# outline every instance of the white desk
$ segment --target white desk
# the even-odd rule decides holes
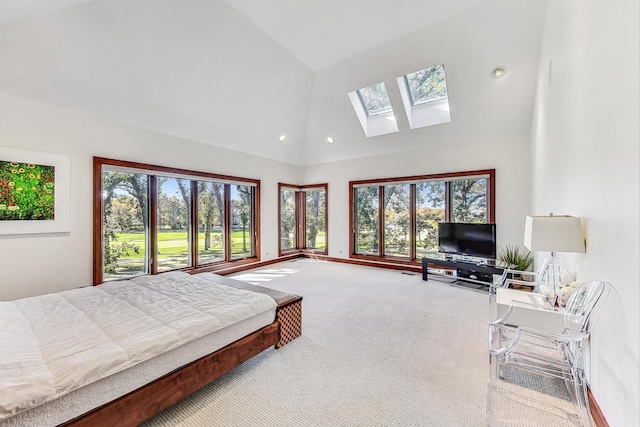
[[[497,311],[497,318],[501,318],[506,314],[509,307],[513,305],[514,308],[507,322],[509,324],[516,326],[523,326],[547,332],[558,334],[562,333],[565,328],[564,312],[553,310],[549,303],[545,301],[541,294],[521,291],[509,288],[498,288],[496,297]]]

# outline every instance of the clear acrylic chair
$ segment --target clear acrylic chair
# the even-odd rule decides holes
[[[575,409],[575,416],[581,426],[592,426],[584,368],[585,362],[585,345],[589,338],[591,326],[610,290],[610,283],[602,281],[593,281],[582,286],[571,295],[562,314],[564,318],[564,331],[557,333],[511,324],[509,318],[514,311],[514,306],[510,307],[502,318],[489,322],[490,379],[489,384],[488,417],[489,425],[505,425],[503,409],[497,404],[506,370],[513,374],[523,376],[540,375],[564,380],[567,391]]]

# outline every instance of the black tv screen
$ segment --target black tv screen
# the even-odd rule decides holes
[[[439,222],[438,227],[438,239],[439,251],[448,254],[452,254],[493,259],[496,259],[496,224],[463,223]]]

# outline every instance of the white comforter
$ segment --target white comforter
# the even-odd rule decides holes
[[[0,302],[0,420],[63,395],[71,391],[234,323],[275,308],[276,302],[266,295],[233,288],[181,272],[171,272],[153,276],[143,276],[127,281],[122,281],[8,302]]]

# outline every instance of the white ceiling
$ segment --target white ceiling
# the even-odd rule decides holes
[[[380,81],[390,81],[402,74],[444,62],[449,74],[463,71],[484,73],[496,63],[506,64],[514,85],[509,107],[530,106],[539,46],[542,22],[536,0],[225,0],[0,0],[0,92],[66,107],[164,133],[295,164],[309,164],[372,154],[353,112],[348,109],[347,92]],[[336,144],[330,156],[318,152],[315,141],[331,132],[339,140],[347,136],[354,144],[348,147]],[[403,143],[403,134],[381,150],[401,151],[415,148],[415,143]],[[494,82],[481,79],[475,83],[488,86],[476,96],[486,96]],[[488,100],[464,99],[471,106]],[[276,143],[279,134],[286,133],[286,143]],[[493,34],[503,28],[513,34]],[[520,77],[513,73],[520,68]]]
[[[398,37],[443,20],[487,0],[319,0],[311,1],[289,0],[226,0],[233,6],[310,68],[315,71],[329,66]]]
[[[316,70],[332,65],[342,60],[395,38],[440,21],[487,0],[431,0],[427,1],[405,0],[320,0],[310,1],[288,0],[225,0],[310,68]],[[15,22],[52,11],[96,0],[1,0],[0,5],[0,24]]]
[[[4,24],[26,19],[49,12],[60,9],[91,1],[94,0],[2,0],[0,3],[0,24]]]

